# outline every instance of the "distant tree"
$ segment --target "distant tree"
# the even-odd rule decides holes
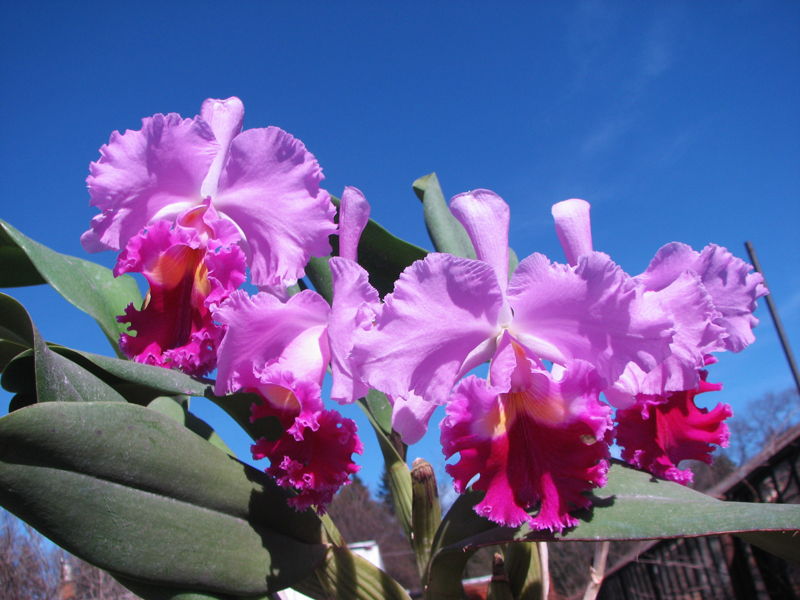
[[[717,450],[714,454],[712,466],[696,460],[685,461],[679,465],[681,469],[690,468],[693,473],[693,481],[689,486],[698,491],[706,492],[724,480],[725,478],[736,470],[737,466],[724,451]]]
[[[31,527],[4,510],[0,509],[0,599],[5,600],[60,600],[138,600],[136,596],[118,583],[107,573],[75,557],[53,544]]]
[[[730,457],[740,466],[763,449],[776,441],[781,434],[800,422],[800,400],[796,389],[790,388],[778,394],[768,393],[756,400],[749,401],[741,414],[736,414],[728,422],[731,433],[729,452]]]
[[[353,476],[351,484],[343,487],[336,496],[328,508],[329,513],[347,543],[373,540],[377,542],[383,558],[386,572],[407,589],[419,591],[421,587],[416,568],[414,554],[396,517],[385,503],[374,500],[371,496],[369,490],[358,476]]]

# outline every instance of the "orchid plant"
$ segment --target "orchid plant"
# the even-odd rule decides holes
[[[713,447],[727,445],[730,407],[697,408],[695,395],[720,389],[705,369],[724,351],[739,352],[752,342],[756,300],[767,293],[759,273],[724,249],[712,244],[699,252],[677,242],[662,247],[643,274],[631,276],[592,245],[589,203],[574,199],[557,203],[551,209],[567,265],[535,253],[519,262],[508,246],[509,206],[489,189],[458,194],[447,204],[434,174],[414,182],[435,251],[431,253],[396,238],[369,218],[370,206],[358,188],[348,186],[338,200],[322,188],[322,168],[301,142],[279,128],[242,130],[244,109],[240,99],[206,100],[193,120],[173,114],[144,118],[141,130],[113,134],[87,179],[92,204],[100,210],[81,240],[86,250],[118,252],[114,271],[51,251],[0,220],[0,285],[8,287],[46,283],[98,321],[117,354],[113,359],[45,342],[20,303],[0,294],[0,359],[3,388],[15,394],[0,424],[0,503],[62,546],[108,572],[145,599],[266,598],[289,586],[315,598],[409,598],[392,578],[350,551],[325,509],[363,460],[385,461],[399,518],[415,553],[425,598],[459,598],[465,561],[481,546],[503,544],[507,576],[490,583],[493,598],[547,598],[547,543],[568,540],[625,540],[732,533],[790,560],[800,561],[800,510],[797,506],[724,503],[686,488],[693,475],[680,464],[688,458],[710,463]],[[433,472],[424,460],[407,467],[407,448],[422,439],[436,406],[446,406],[440,440],[459,499],[442,518]],[[253,439],[252,457],[270,461],[263,473],[238,461],[212,428],[188,411],[190,396],[206,396],[230,414]],[[356,402],[365,411],[383,454],[362,458],[364,434],[334,406]],[[144,300],[129,273],[141,273],[150,285]],[[323,379],[332,376],[331,399],[322,398]],[[617,442],[623,461],[611,460],[610,447]],[[470,373],[488,362],[486,379]],[[258,294],[240,289],[248,277]]]

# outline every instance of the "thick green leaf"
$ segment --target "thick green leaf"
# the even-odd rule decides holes
[[[317,569],[317,575],[321,584],[331,598],[354,600],[410,600],[409,596],[397,582],[365,559],[352,552],[346,547],[331,546],[328,550],[325,563]]]
[[[4,227],[0,226],[0,264],[2,268],[0,272],[0,287],[15,287],[41,285],[47,283],[38,271],[26,253],[15,241]]]
[[[433,541],[427,575],[423,580],[426,600],[434,600],[459,599],[463,596],[462,573],[468,561],[480,546],[471,547],[466,545],[460,553],[448,550],[463,541],[496,529],[497,525],[488,520],[477,515],[472,508],[480,500],[468,497],[478,492],[470,492],[459,497],[444,517]]]
[[[0,339],[0,374],[4,371],[9,363],[15,358],[28,349],[28,347],[11,342],[4,339]]]
[[[311,257],[305,268],[306,275],[309,279],[318,293],[323,296],[330,305],[333,297],[332,284],[332,276],[329,264],[330,257]]]
[[[118,575],[114,575],[115,579],[121,584],[144,600],[235,600],[239,597],[226,594],[217,594],[186,591],[178,589],[146,584],[127,578]],[[260,600],[261,597],[265,600],[271,600],[270,596],[264,596],[260,597],[251,597],[247,600]]]
[[[26,309],[14,298],[5,294],[0,293],[0,338],[28,348],[33,348],[35,343],[34,326]]]
[[[253,423],[250,422],[251,407],[254,402],[260,402],[260,398],[255,394],[238,393],[226,396],[216,396],[213,392],[213,380],[197,379],[176,371],[130,361],[117,359],[52,345],[51,350],[76,363],[103,381],[115,390],[129,402],[145,406],[158,396],[171,396],[181,394],[191,396],[206,397],[222,408],[255,440],[264,437],[270,440],[277,439],[284,431],[276,417],[260,419]]]
[[[7,267],[4,262],[0,274],[0,287],[11,287],[44,283],[48,283],[69,302],[95,319],[117,352],[119,334],[125,331],[128,325],[116,322],[116,317],[123,314],[126,307],[131,303],[137,306],[141,304],[142,298],[135,280],[129,274],[115,278],[110,270],[94,263],[58,253],[28,238],[4,221],[0,219],[0,259],[8,258],[11,262]],[[31,270],[33,266],[39,278]]]
[[[794,537],[792,532],[800,530],[800,505],[723,502],[672,482],[659,480],[615,460],[609,472],[607,485],[593,493],[593,508],[586,510],[579,510],[572,513],[580,522],[578,526],[559,534],[543,531],[531,531],[527,524],[519,528],[499,527],[476,514],[470,509],[484,497],[482,492],[471,491],[459,498],[445,518],[434,546],[434,555],[429,577],[433,581],[445,576],[465,552],[484,546],[518,541],[557,540],[585,541],[659,539],[757,531],[743,535],[748,541],[789,560],[800,563],[800,536]]]
[[[546,549],[541,552],[546,542],[532,543],[521,542],[507,545],[505,553],[505,570],[508,576],[513,597],[517,600],[546,600],[547,595],[546,568],[547,556]]]
[[[210,425],[195,415],[191,413],[173,397],[167,396],[159,396],[148,404],[148,408],[159,412],[171,418],[224,452],[230,456],[236,458],[235,454],[213,429]]]
[[[385,435],[390,436],[393,430],[391,422],[392,414],[392,406],[385,394],[382,393],[377,390],[371,389],[365,398],[367,407],[371,416]]]
[[[117,575],[151,585],[235,595],[266,594],[308,577],[325,553],[323,527],[313,512],[297,513],[285,503],[292,493],[278,487],[270,477],[233,459],[171,419],[155,411],[125,403],[53,403],[30,406],[0,419],[0,503],[69,551]]]
[[[146,405],[158,396],[169,395],[203,396],[209,388],[210,382],[196,379],[174,370],[79,351],[55,345],[49,345],[52,351],[66,358],[90,372],[116,390],[129,402]]]
[[[443,252],[466,258],[475,259],[476,255],[473,245],[466,230],[451,212],[445,199],[435,173],[431,173],[416,180],[412,186],[419,199],[422,201],[424,217],[429,236],[437,252]]]
[[[43,342],[38,342],[34,351],[35,361],[37,398],[38,402],[68,401],[89,402],[107,401],[126,402],[118,392],[88,371],[71,361],[50,350]]]
[[[92,374],[69,360],[51,351],[41,337],[23,306],[9,296],[0,293],[0,335],[22,344],[29,345],[33,348],[33,364],[28,355],[19,355],[9,362],[6,369],[11,371],[12,375],[2,377],[4,385],[11,380],[9,391],[26,394],[29,398],[33,392],[39,402],[60,401],[125,401],[122,397],[112,388]],[[35,369],[33,378],[28,374],[23,374],[23,369]],[[35,381],[35,390],[28,388],[30,381]]]

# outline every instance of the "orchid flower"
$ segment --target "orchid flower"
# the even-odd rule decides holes
[[[490,368],[490,382],[471,375],[457,385],[447,406],[447,415],[441,425],[442,446],[446,459],[460,452],[460,462],[445,467],[453,478],[456,491],[463,493],[473,476],[480,475],[472,488],[486,491],[485,497],[474,507],[477,513],[495,522],[514,527],[528,521],[533,528],[557,531],[579,524],[569,511],[590,506],[591,500],[581,492],[605,485],[609,453],[605,432],[611,429],[610,408],[598,401],[603,382],[593,367],[585,361],[576,360],[556,379],[505,330]],[[541,503],[537,516],[531,517],[526,510]]]
[[[321,515],[338,489],[349,482],[349,476],[361,468],[352,462],[351,455],[364,452],[355,423],[335,411],[325,410],[321,396],[321,387],[330,357],[327,326],[330,312],[327,302],[315,292],[307,290],[293,296],[285,302],[263,291],[250,298],[244,290],[238,290],[214,312],[214,318],[228,329],[219,349],[218,370],[215,392],[220,395],[239,390],[256,392],[263,402],[252,406],[252,420],[269,416],[278,417],[284,429],[283,435],[274,442],[261,438],[251,448],[254,459],[269,458],[271,465],[266,471],[282,486],[295,489],[300,493],[289,501],[299,511],[313,505]]]
[[[608,384],[615,382],[630,361],[638,365],[647,373],[667,357],[672,336],[671,319],[653,308],[632,280],[604,254],[591,251],[573,266],[554,264],[538,253],[521,261],[510,281],[508,277],[508,206],[499,196],[485,189],[454,196],[449,207],[469,233],[479,259],[473,260],[435,253],[405,269],[375,318],[374,326],[356,331],[352,356],[365,383],[407,404],[445,404],[455,383],[473,368],[493,357],[506,330],[527,355],[566,367],[577,359],[590,363]],[[406,421],[406,429],[416,436],[427,427],[428,410],[414,410],[421,418]]]
[[[130,240],[120,256],[114,271],[115,276],[131,272],[141,272],[151,286],[141,311],[129,305],[118,321],[130,324],[129,330],[136,331],[136,336],[121,334],[120,347],[126,356],[142,363],[178,369],[188,374],[202,376],[214,369],[216,362],[216,351],[225,329],[213,322],[211,311],[245,281],[245,258],[238,246],[239,233],[229,221],[217,218],[214,208],[206,201],[197,207],[189,209],[178,216],[174,224],[164,220],[156,221]]]
[[[100,160],[91,164],[91,173],[87,180],[93,206],[97,206],[102,213],[93,218],[90,230],[83,234],[81,241],[86,251],[123,250],[142,229],[160,220],[174,222],[177,216],[209,199],[219,217],[230,221],[240,232],[239,244],[246,255],[253,284],[278,289],[295,283],[304,273],[304,267],[311,255],[322,256],[329,253],[328,235],[335,232],[334,209],[328,193],[318,187],[323,176],[317,161],[301,142],[279,128],[242,130],[244,107],[238,97],[225,100],[208,99],[203,103],[200,116],[186,120],[173,113],[145,118],[140,131],[113,132],[108,144],[102,147]]]
[[[241,290],[213,314],[229,330],[221,346],[216,388],[218,394],[243,389],[259,393],[263,403],[252,407],[252,419],[274,416],[282,423],[285,433],[275,442],[260,438],[252,448],[254,459],[269,458],[272,464],[267,470],[282,486],[296,488],[301,493],[291,502],[299,510],[314,505],[322,512],[340,486],[349,482],[348,477],[360,469],[350,461],[351,454],[364,451],[354,423],[333,411],[325,410],[319,393],[327,367],[331,362],[333,377],[332,398],[344,403],[366,395],[368,391],[355,372],[349,359],[354,328],[362,313],[362,304],[379,303],[378,293],[368,284],[368,274],[356,263],[358,242],[369,217],[369,205],[359,189],[348,187],[342,196],[339,219],[340,257],[331,259],[334,295],[332,308],[317,292],[306,290],[284,301],[263,291],[252,298]]]
[[[621,378],[603,393],[617,409],[617,442],[623,448],[622,457],[629,462],[654,474],[684,484],[692,480],[691,470],[680,471],[677,466],[681,460],[692,459],[711,463],[712,444],[727,446],[728,433],[724,420],[733,415],[729,405],[720,404],[710,412],[696,407],[693,399],[699,393],[721,389],[721,384],[707,384],[704,367],[716,361],[711,353],[728,350],[739,352],[755,339],[751,330],[759,322],[753,315],[757,299],[767,293],[761,274],[750,272],[752,267],[713,243],[698,253],[685,244],[670,243],[660,249],[645,272],[633,279],[647,297],[661,305],[661,310],[674,320],[676,332],[671,345],[671,355],[648,374],[633,362],[627,365]],[[592,250],[588,203],[581,200],[568,200],[554,206],[553,211],[560,241],[571,264]]]

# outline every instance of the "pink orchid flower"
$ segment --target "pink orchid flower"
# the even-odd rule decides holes
[[[322,256],[329,253],[328,235],[335,232],[334,209],[328,193],[318,187],[323,176],[317,161],[301,142],[279,128],[241,130],[245,111],[240,100],[234,97],[226,100],[208,99],[203,103],[200,116],[186,120],[173,113],[145,118],[140,131],[113,132],[108,144],[102,147],[100,160],[91,164],[91,175],[87,178],[92,204],[102,212],[92,219],[91,229],[82,235],[82,244],[87,251],[123,250],[142,229],[158,221],[174,222],[177,216],[209,200],[219,217],[230,221],[240,232],[239,244],[245,252],[253,284],[277,289],[294,284],[304,273],[304,267],[311,255]]]
[[[608,384],[616,381],[630,361],[638,365],[647,373],[667,357],[672,336],[671,319],[651,306],[639,287],[603,253],[591,252],[572,266],[554,264],[538,253],[521,261],[510,281],[508,277],[508,206],[499,196],[485,189],[454,196],[449,207],[469,233],[479,260],[434,253],[406,268],[374,318],[374,325],[357,331],[351,356],[364,382],[415,409],[408,410],[402,433],[416,439],[426,430],[430,411],[417,407],[445,404],[455,383],[474,367],[494,357],[505,331],[530,356],[566,367],[577,359],[590,363]]]
[[[321,386],[331,356],[328,335],[329,305],[318,293],[306,290],[283,301],[263,291],[250,298],[243,290],[238,290],[214,312],[214,318],[228,329],[219,349],[218,370],[215,392],[220,395],[240,390],[258,393],[263,402],[252,406],[252,420],[269,416],[277,416],[284,428],[284,434],[274,442],[261,438],[251,447],[254,459],[270,458],[270,467],[266,470],[280,485],[300,492],[289,503],[300,511],[314,505],[321,515],[338,489],[349,482],[349,476],[360,469],[351,460],[352,453],[361,454],[363,449],[355,423],[335,411],[325,410],[321,396]]]
[[[717,361],[710,353],[728,350],[739,352],[755,339],[751,331],[759,322],[752,314],[756,307],[756,300],[767,293],[761,274],[750,272],[753,267],[712,243],[698,253],[685,244],[670,243],[660,249],[646,271],[632,280],[643,290],[644,296],[659,304],[662,311],[674,320],[676,331],[671,344],[671,355],[650,372],[645,372],[635,363],[628,364],[619,380],[603,393],[617,409],[617,442],[623,449],[622,455],[625,460],[656,475],[685,484],[692,480],[691,470],[680,471],[677,466],[681,460],[692,459],[711,463],[712,444],[727,447],[728,432],[724,420],[733,415],[729,405],[720,404],[711,411],[695,407],[694,398],[698,393],[721,389],[721,384],[708,384],[703,367]],[[589,204],[581,200],[567,200],[552,207],[558,234],[571,265],[592,250]]]
[[[290,501],[299,511],[313,505],[322,513],[337,490],[349,481],[348,477],[360,469],[350,460],[353,453],[361,454],[363,450],[354,421],[341,417],[338,412],[324,409],[320,390],[329,361],[333,372],[333,398],[343,403],[354,401],[367,393],[348,358],[352,345],[353,330],[364,303],[379,302],[378,294],[367,282],[367,273],[356,263],[358,240],[369,218],[369,205],[359,189],[347,187],[342,197],[339,219],[340,257],[330,259],[333,276],[334,300],[332,308],[317,292],[306,290],[284,301],[263,291],[252,298],[243,291],[236,292],[213,314],[228,330],[220,347],[216,393],[221,394],[242,389],[258,393],[263,402],[252,406],[252,419],[276,416],[286,432],[277,440],[260,439],[252,447],[254,459],[269,458],[271,465],[266,471],[282,486],[297,489],[300,493]]]

